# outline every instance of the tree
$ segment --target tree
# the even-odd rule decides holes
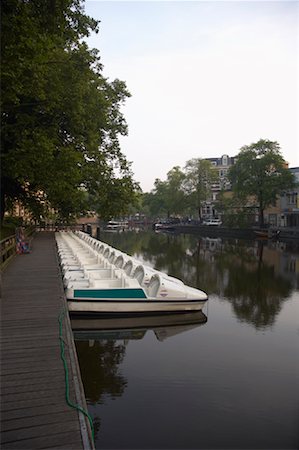
[[[144,197],[144,205],[146,201],[147,202],[152,216],[167,215],[169,216],[168,201],[168,185],[167,181],[161,181],[160,179],[156,179],[154,183],[154,188],[148,195]]]
[[[280,147],[278,143],[262,139],[257,142],[250,145],[242,147],[238,155],[236,164],[230,168],[228,176],[232,184],[234,193],[245,202],[251,196],[255,201],[259,211],[259,225],[264,226],[264,209],[271,205],[274,205],[280,193],[284,190],[290,189],[294,186],[295,182],[293,174],[286,168],[286,164],[280,152]]]
[[[247,205],[244,209],[244,201],[240,198],[230,192],[220,191],[215,202],[215,206],[217,210],[221,215],[221,219],[225,226],[230,227],[237,227],[242,228],[248,227],[248,224],[253,221],[255,215],[256,207]]]
[[[147,207],[152,216],[167,215],[167,216],[183,214],[186,209],[186,198],[183,186],[185,176],[179,166],[174,166],[167,174],[167,181],[162,181],[156,178],[154,185],[154,189],[149,193],[143,195],[143,207]]]
[[[188,199],[189,205],[196,208],[198,212],[199,219],[201,220],[201,212],[203,203],[208,199],[211,191],[211,185],[215,180],[217,175],[210,161],[198,158],[194,158],[186,162],[185,169],[185,188]]]
[[[114,217],[120,217],[126,215],[130,208],[138,204],[139,197],[141,194],[141,190],[138,184],[134,182],[130,176],[123,176],[122,178],[118,178],[111,175],[105,178],[103,178],[93,186],[89,188],[89,204],[92,210],[97,212],[103,220],[108,220]]]
[[[167,174],[167,183],[165,203],[167,208],[168,216],[172,215],[176,215],[183,214],[186,208],[185,197],[185,193],[183,188],[183,184],[185,179],[185,175],[181,170],[179,166],[174,166]]]
[[[127,134],[127,125],[119,108],[130,95],[123,81],[117,80],[110,82],[103,77],[99,54],[96,50],[89,50],[84,40],[92,31],[98,32],[98,22],[85,15],[81,0],[2,0],[1,5],[1,37],[2,49],[1,74],[2,146],[1,214],[4,214],[6,202],[19,199],[33,211],[40,211],[43,205],[49,204],[59,212],[61,216],[67,217],[89,207],[83,202],[90,197],[83,194],[90,188],[94,199],[97,194],[99,212],[104,213],[110,206],[109,189],[123,193],[122,188],[126,191],[126,200],[121,207],[125,207],[130,197],[134,198],[136,185],[133,181],[130,166],[120,149],[118,136]]]

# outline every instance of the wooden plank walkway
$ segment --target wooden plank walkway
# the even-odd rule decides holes
[[[65,373],[60,354],[59,327],[59,315],[66,306],[56,254],[54,232],[41,232],[36,234],[32,242],[32,250],[30,254],[16,256],[3,273],[3,288],[1,306],[1,449],[94,449],[86,416],[67,405],[65,397]],[[63,339],[65,343],[65,352],[69,368],[70,390],[70,400],[86,409],[86,406],[68,314],[66,314],[63,324]]]

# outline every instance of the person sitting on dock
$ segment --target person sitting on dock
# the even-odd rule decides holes
[[[29,242],[25,240],[25,238],[24,231],[22,227],[18,227],[16,231],[16,245],[17,249],[16,250],[18,254],[23,254],[30,253],[30,247]]]

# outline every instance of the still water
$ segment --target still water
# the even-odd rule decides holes
[[[200,288],[208,293],[209,299],[202,314],[150,319],[125,320],[112,324],[108,321],[74,319],[72,323],[87,403],[95,425],[96,449],[220,449],[299,449],[299,245],[295,243],[214,239],[188,235],[157,234],[152,231],[128,231],[121,233],[102,233],[101,240],[136,257],[149,265],[181,279],[188,285]]]

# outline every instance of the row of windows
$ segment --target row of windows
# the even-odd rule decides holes
[[[221,164],[218,164],[219,158],[217,161],[211,161],[212,165],[215,166],[220,165],[224,166],[228,166],[229,165],[229,161],[230,159],[228,155],[223,155],[220,159],[221,160]]]

